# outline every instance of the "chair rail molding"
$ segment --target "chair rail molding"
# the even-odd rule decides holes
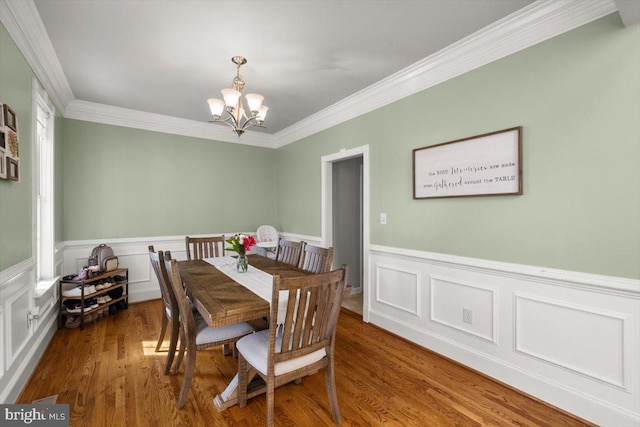
[[[599,425],[636,426],[640,423],[640,370],[636,364],[640,357],[640,280],[630,279],[501,262],[371,244],[368,256],[371,282],[365,305],[371,323],[560,408]],[[414,310],[422,310],[423,316],[415,316]],[[413,280],[406,279],[407,272],[411,272]],[[385,275],[375,273],[384,267]]]

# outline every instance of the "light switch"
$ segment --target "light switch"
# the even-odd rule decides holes
[[[380,224],[385,225],[387,222],[387,214],[385,213],[380,213]]]

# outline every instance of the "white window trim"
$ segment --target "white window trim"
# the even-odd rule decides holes
[[[33,170],[32,191],[33,212],[32,219],[32,245],[34,257],[36,264],[36,295],[43,294],[56,284],[55,269],[55,168],[55,149],[54,138],[55,110],[52,102],[38,81],[34,77],[32,88],[32,112],[33,116],[32,133],[32,166]],[[46,113],[46,142],[42,152],[38,139],[38,111],[39,107]],[[40,196],[47,198],[46,203],[42,203],[43,210],[39,201]]]

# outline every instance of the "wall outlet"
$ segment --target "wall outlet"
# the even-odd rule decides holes
[[[380,213],[380,224],[384,225],[387,224],[387,214],[385,213]]]
[[[463,321],[464,323],[473,324],[473,312],[472,310],[467,308],[463,308]]]

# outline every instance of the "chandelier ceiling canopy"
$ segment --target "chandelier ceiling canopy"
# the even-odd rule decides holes
[[[234,56],[231,61],[237,65],[237,73],[233,80],[230,88],[221,89],[223,100],[214,98],[208,99],[208,101],[213,118],[213,122],[220,122],[231,126],[238,136],[242,135],[246,129],[256,126],[262,128],[269,107],[262,105],[264,96],[254,93],[250,93],[245,96],[248,106],[249,115],[247,115],[242,102],[242,91],[245,84],[240,73],[240,67],[247,63],[247,59],[241,56]],[[226,111],[226,117],[222,117]]]

